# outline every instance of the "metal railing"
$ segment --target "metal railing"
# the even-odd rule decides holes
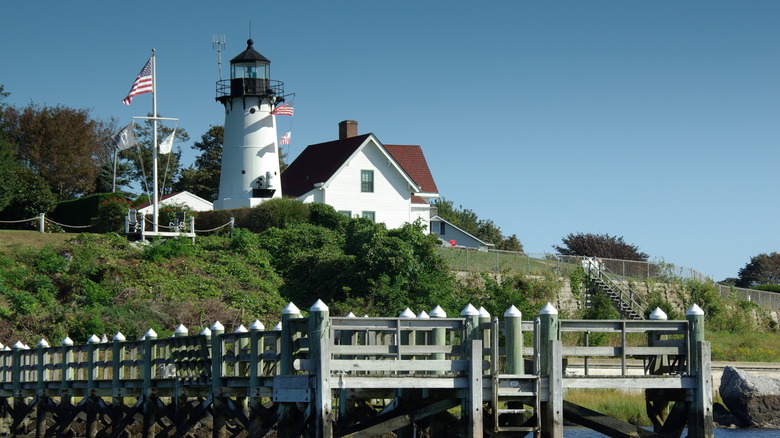
[[[567,275],[580,266],[584,257],[545,253],[527,253],[489,249],[485,250],[460,247],[439,247],[438,254],[448,262],[451,269],[463,271],[496,272],[509,272],[524,275],[544,275],[550,273],[559,277]],[[711,278],[706,276],[692,268],[678,266],[663,262],[651,262],[601,258],[605,266],[613,273],[628,280],[653,281],[668,283],[687,280],[705,283],[715,281]],[[739,300],[750,301],[775,310],[780,310],[780,294],[772,292],[741,288],[715,283],[721,296],[728,298],[736,296]]]

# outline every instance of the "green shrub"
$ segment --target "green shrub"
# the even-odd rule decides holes
[[[346,222],[348,218],[342,214],[337,212],[332,206],[322,203],[308,203],[309,213],[309,222],[314,225],[322,226],[331,229],[336,230]]]
[[[52,219],[63,224],[80,226],[92,224],[98,215],[98,208],[101,202],[106,199],[113,198],[125,199],[124,193],[98,193],[67,201],[59,202],[54,210],[51,214]]]
[[[253,230],[261,232],[273,227],[278,228],[284,228],[299,224],[307,223],[309,219],[309,206],[297,199],[287,198],[275,198],[264,202],[253,209],[251,220]]]
[[[770,284],[766,285],[757,285],[752,287],[752,289],[756,290],[767,291],[773,292],[780,293],[780,285],[774,284]]]
[[[97,209],[97,231],[102,232],[115,232],[120,233],[124,231],[124,224],[130,208],[130,201],[124,198],[116,197],[109,197],[100,202]]]
[[[141,255],[142,259],[152,262],[158,263],[166,259],[191,255],[195,252],[195,248],[189,238],[181,237],[169,239],[161,241],[156,241],[144,249]]]
[[[52,275],[64,272],[68,269],[70,262],[67,258],[57,253],[49,245],[39,251],[35,260],[35,266],[37,270],[43,273]]]

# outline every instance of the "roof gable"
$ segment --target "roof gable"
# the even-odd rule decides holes
[[[284,196],[300,197],[314,188],[314,184],[327,182],[368,138],[372,134],[366,134],[339,140],[310,145],[297,157],[281,175],[281,182]]]
[[[378,139],[371,133],[308,146],[282,174],[281,179],[283,190],[286,196],[300,197],[315,188],[315,184],[322,183],[326,184],[335,177],[344,166],[351,160],[354,155],[372,140],[379,150],[411,186],[420,186],[415,180],[404,168],[390,151],[378,141]],[[406,155],[400,152],[401,157]]]
[[[383,145],[396,161],[421,189],[422,192],[429,193],[438,193],[438,189],[433,178],[424,155],[422,149],[419,145]]]

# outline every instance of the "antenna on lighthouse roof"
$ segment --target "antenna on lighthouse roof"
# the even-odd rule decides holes
[[[216,49],[218,53],[218,63],[219,77],[222,81],[222,71],[221,52],[225,44],[225,35],[213,35],[212,42],[213,49]]]

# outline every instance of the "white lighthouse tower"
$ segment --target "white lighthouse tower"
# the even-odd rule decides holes
[[[266,200],[282,197],[275,117],[272,113],[274,106],[285,100],[283,82],[270,80],[270,61],[253,48],[253,40],[249,38],[247,49],[231,60],[230,79],[217,81],[217,99],[225,108],[224,136],[218,201],[214,202],[214,209],[229,209],[255,206]]]

